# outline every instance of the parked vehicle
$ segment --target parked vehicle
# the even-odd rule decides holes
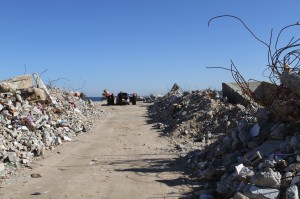
[[[119,105],[128,105],[130,104],[129,97],[128,93],[121,92],[117,95],[116,104]]]

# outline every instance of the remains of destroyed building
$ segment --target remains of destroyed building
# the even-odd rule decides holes
[[[209,89],[201,91],[184,92],[176,85],[163,97],[157,100],[149,109],[149,114],[157,123],[157,127],[163,131],[163,135],[172,136],[178,150],[189,152],[186,156],[186,164],[191,172],[191,176],[197,180],[197,190],[196,194],[200,199],[227,198],[252,198],[278,198],[299,198],[300,172],[300,94],[299,90],[300,86],[299,66],[300,62],[299,38],[292,38],[285,47],[278,48],[278,41],[286,30],[300,25],[296,23],[285,27],[277,34],[273,50],[271,45],[257,38],[239,18],[228,15],[212,18],[227,17],[232,17],[241,21],[251,34],[268,48],[268,65],[270,82],[246,81],[232,62],[230,69],[222,68],[231,72],[236,83],[223,83],[223,95],[218,96],[218,92]]]
[[[67,91],[56,88],[47,88],[37,74],[30,75],[30,74],[16,77],[6,80],[0,82],[0,161],[0,170],[2,178],[8,173],[12,173],[14,168],[18,168],[21,165],[25,165],[30,164],[34,157],[43,156],[45,150],[53,150],[56,146],[61,144],[66,141],[71,141],[73,137],[77,136],[78,134],[86,132],[93,127],[93,117],[103,114],[102,110],[91,102],[81,99],[80,95],[76,94],[72,91]]]

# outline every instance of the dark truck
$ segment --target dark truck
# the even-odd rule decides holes
[[[130,101],[128,93],[121,92],[117,95],[116,104],[119,105],[129,105],[130,103]]]
[[[117,105],[130,105],[128,104],[132,103],[132,105],[136,105],[137,99],[137,95],[136,93],[130,94],[122,92],[120,92],[117,97],[116,102]]]

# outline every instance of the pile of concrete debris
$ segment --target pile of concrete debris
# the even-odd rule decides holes
[[[252,125],[256,123],[256,119],[252,116],[258,109],[254,106],[250,106],[246,107],[240,104],[234,105],[227,102],[227,98],[221,98],[218,92],[213,90],[208,89],[203,91],[182,92],[178,85],[175,83],[170,92],[160,98],[158,98],[154,104],[149,107],[149,114],[157,123],[158,128],[162,129],[164,133],[172,136],[173,137],[186,139],[188,138],[198,143],[208,145],[215,142],[215,141],[219,136],[223,136],[230,133],[234,127],[242,120],[248,125]],[[183,145],[196,145],[184,141],[176,147],[182,148],[190,148]],[[246,141],[246,137],[241,139]],[[239,135],[244,137],[247,135]]]
[[[80,93],[66,91],[56,88],[47,88],[36,74],[16,77],[0,82],[0,157],[1,161],[0,166],[0,171],[2,178],[5,178],[8,170],[8,166],[16,167],[20,164],[27,165],[31,161],[33,157],[42,156],[45,150],[53,150],[55,146],[62,144],[65,141],[71,141],[73,137],[92,128],[93,124],[92,118],[104,114],[99,106],[94,105],[90,100],[84,100],[80,97]]]
[[[193,137],[196,142],[198,140],[206,143],[203,148],[199,148],[188,153],[186,157],[188,167],[199,180],[199,188],[198,193],[201,199],[226,198],[299,198],[298,191],[298,185],[300,185],[300,127],[298,123],[294,122],[282,122],[272,116],[266,108],[252,105],[244,106],[237,104],[236,105],[229,103],[227,98],[218,96],[217,92],[209,90],[203,91],[196,91],[189,93],[180,92],[179,86],[174,85],[171,91],[152,105],[149,110],[150,116],[158,122],[158,127],[163,128],[165,132],[170,132],[171,135],[180,135],[188,138]]]

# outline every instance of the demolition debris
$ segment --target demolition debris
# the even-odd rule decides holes
[[[198,198],[252,198],[299,198],[298,191],[298,186],[300,182],[300,132],[299,119],[292,114],[297,110],[290,112],[284,109],[279,109],[290,117],[280,120],[281,116],[275,115],[279,111],[273,111],[250,101],[245,105],[228,103],[228,98],[212,90],[184,92],[175,84],[168,94],[158,99],[149,109],[149,114],[157,123],[157,127],[163,131],[163,135],[171,137],[177,149],[187,151],[186,163],[193,176],[198,179]],[[296,86],[298,81],[292,81],[291,85]],[[237,92],[234,88],[231,92]]]
[[[62,144],[63,142],[70,141],[79,134],[86,132],[94,126],[92,118],[104,114],[100,107],[96,106],[89,100],[83,100],[78,93],[62,90],[58,88],[47,88],[37,74],[32,75],[25,75],[16,77],[6,80],[0,82],[0,159],[1,157],[0,170],[1,178],[4,179],[8,177],[8,173],[12,174],[14,169],[22,165],[28,165],[34,157],[43,156],[45,150],[52,150],[58,145]]]
[[[159,127],[164,129],[165,134],[191,138],[195,141],[203,142],[202,148],[191,151],[187,154],[187,164],[199,181],[199,189],[198,194],[200,199],[227,198],[239,199],[244,198],[275,199],[279,198],[294,199],[299,199],[300,171],[300,86],[300,40],[298,36],[290,38],[287,44],[280,47],[283,32],[291,28],[299,26],[299,22],[286,26],[280,30],[274,42],[271,34],[269,42],[264,42],[253,33],[240,18],[230,15],[215,16],[209,20],[208,25],[217,18],[229,17],[239,21],[249,31],[253,37],[267,48],[268,64],[266,69],[269,73],[269,79],[271,83],[254,81],[250,82],[245,80],[232,61],[230,69],[219,67],[231,72],[236,83],[223,84],[223,97],[218,97],[216,92],[210,90],[185,93],[179,91],[179,87],[175,85],[167,95],[155,102],[149,111],[150,116],[159,122]],[[178,149],[183,149],[182,143]],[[253,89],[254,84],[259,84]]]

